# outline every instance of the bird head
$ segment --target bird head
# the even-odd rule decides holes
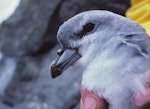
[[[132,26],[139,26],[127,19],[111,12],[106,11],[94,10],[92,11],[88,11],[80,13],[73,17],[68,20],[61,25],[58,31],[57,36],[58,41],[61,47],[57,52],[59,56],[57,59],[52,62],[51,67],[52,78],[54,78],[58,76],[59,75],[70,66],[72,66],[75,62],[75,64],[79,64],[81,67],[88,66],[89,64],[93,59],[95,57],[102,52],[108,48],[110,49],[107,50],[111,50],[110,48],[112,48],[115,46],[121,45],[120,40],[124,40],[122,36],[121,38],[118,34],[122,34],[126,33],[127,30],[129,34],[131,31],[134,35],[134,31],[141,31],[141,28],[132,28]],[[134,25],[128,25],[128,22],[132,23]],[[125,33],[121,33],[122,30]]]

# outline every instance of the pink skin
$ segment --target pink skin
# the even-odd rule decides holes
[[[104,99],[103,99],[98,96],[99,95],[95,93],[91,91],[90,91],[83,87],[81,87],[81,96],[80,105],[80,109],[107,109],[107,104]]]
[[[90,91],[83,87],[81,87],[81,96],[80,105],[80,109],[107,109],[107,104],[104,99],[99,97],[98,94],[94,93],[95,92]],[[147,87],[146,92],[145,94],[139,93],[136,94],[135,99],[134,101],[138,108],[139,106],[139,109],[150,109],[150,88],[148,88]]]
[[[145,94],[139,93],[136,94],[135,99],[134,101],[138,108],[139,106],[139,109],[150,109],[150,87],[149,87],[145,89],[147,90],[146,91]]]

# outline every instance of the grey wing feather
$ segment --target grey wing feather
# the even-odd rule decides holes
[[[135,49],[135,52],[138,53],[143,56],[147,58],[148,56],[149,58],[150,49],[150,45],[149,38],[146,33],[137,33],[135,34],[128,34],[124,35],[123,42],[124,43],[129,46]]]

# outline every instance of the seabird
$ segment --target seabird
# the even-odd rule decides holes
[[[78,68],[83,69],[82,80],[82,86],[88,90],[92,91],[96,93],[107,101],[109,105],[109,109],[137,109],[133,102],[133,98],[137,92],[145,93],[145,88],[150,79],[150,74],[149,70],[150,66],[150,45],[148,36],[145,31],[146,30],[136,23],[124,17],[114,13],[108,11],[96,10],[91,10],[93,11],[88,11],[80,13],[71,18],[65,22],[61,25],[58,31],[57,36],[58,41],[61,47],[58,51],[59,57],[51,63],[51,69],[52,77],[54,78],[58,76],[63,72],[70,66],[79,65]]]

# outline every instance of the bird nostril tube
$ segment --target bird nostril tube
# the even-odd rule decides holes
[[[64,50],[65,49],[58,49],[57,53],[59,56],[63,54]]]

